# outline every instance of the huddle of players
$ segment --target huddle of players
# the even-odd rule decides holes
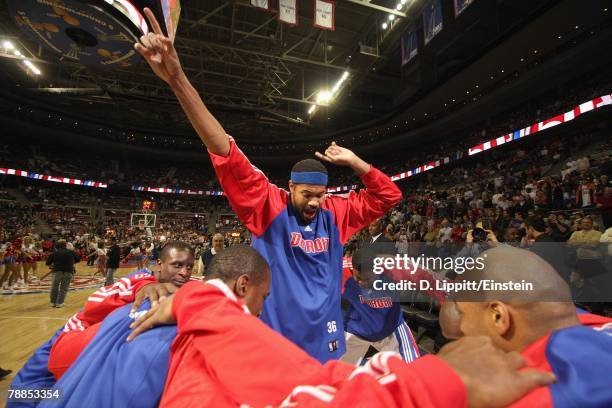
[[[62,406],[278,406],[354,405],[419,407],[448,406],[504,406],[527,394],[520,402],[529,406],[610,406],[612,399],[605,373],[612,362],[610,355],[612,320],[590,315],[579,319],[564,281],[555,278],[556,272],[541,257],[513,247],[491,249],[480,278],[517,279],[516,273],[555,285],[543,285],[543,294],[561,300],[543,306],[536,302],[524,304],[497,300],[495,293],[485,293],[481,302],[444,302],[441,321],[446,336],[455,340],[437,355],[417,358],[418,352],[398,311],[399,305],[377,308],[385,300],[369,298],[357,266],[354,274],[342,279],[342,246],[352,235],[375,220],[399,201],[402,195],[389,178],[346,149],[333,143],[323,154],[316,153],[320,160],[353,168],[367,188],[346,197],[326,197],[327,171],[318,160],[302,160],[293,167],[287,192],[272,184],[252,165],[211,114],[184,75],[171,40],[164,36],[149,10],[145,10],[154,30],[135,46],[157,75],[171,86],[191,122],[208,149],[219,180],[241,222],[253,233],[253,248],[237,245],[218,253],[207,270],[206,282],[188,282],[193,264],[193,250],[180,243],[168,243],[160,253],[159,267],[153,274],[137,273],[91,295],[86,305],[51,340],[40,347],[16,377],[12,388],[54,387],[63,391]],[[340,361],[352,339],[381,348],[404,349],[402,354],[382,351],[361,367]],[[350,304],[346,325],[339,306],[342,287]],[[525,365],[538,370],[517,371]],[[376,327],[376,331],[364,334],[367,327]],[[585,355],[578,355],[577,349],[589,350]],[[10,400],[8,406],[20,406]]]

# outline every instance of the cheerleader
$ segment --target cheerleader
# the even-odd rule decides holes
[[[127,257],[126,256],[126,261],[132,259],[136,260],[137,262],[137,270],[140,270],[144,268],[144,258],[145,258],[140,247],[140,244],[137,242],[133,242],[131,245],[131,249]]]
[[[38,256],[38,252],[36,249],[35,242],[31,236],[25,236],[22,241],[21,249],[22,259],[22,263],[21,263],[23,270],[24,285],[26,286],[31,283],[31,279],[28,279],[29,273],[31,271],[34,273],[36,262],[36,257]]]
[[[104,242],[100,241],[97,246],[96,252],[97,258],[96,262],[97,266],[97,270],[94,276],[99,273],[106,278],[107,256],[107,251],[105,248]]]

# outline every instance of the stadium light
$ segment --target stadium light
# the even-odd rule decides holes
[[[395,15],[393,14],[389,14],[388,19],[389,21],[393,21],[395,19]]]
[[[383,22],[382,25],[382,29],[385,30],[387,29],[388,25],[386,22]]]
[[[10,41],[7,40],[3,41],[3,47],[7,50],[13,50],[15,48],[13,43]]]
[[[408,0],[400,0],[400,4],[403,5],[405,5],[407,1]]]
[[[323,104],[327,103],[331,100],[333,96],[331,92],[327,90],[321,90],[317,95],[316,99],[316,103],[319,104]]]
[[[41,72],[32,62],[28,60],[23,60],[24,64],[36,75],[40,75],[41,73]]]
[[[316,112],[318,105],[325,105],[329,104],[333,100],[340,90],[343,83],[348,79],[350,74],[349,71],[344,71],[342,75],[334,85],[331,90],[326,89],[320,90],[317,94],[315,98],[315,104],[311,105],[307,113],[311,116]]]
[[[398,10],[398,11],[402,9],[403,5],[400,3],[399,2],[396,6],[396,10]]]
[[[24,55],[18,50],[14,50],[13,54],[19,57],[21,57]]]

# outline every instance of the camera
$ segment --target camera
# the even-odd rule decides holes
[[[472,233],[473,241],[476,242],[486,242],[488,233],[485,229],[476,227],[478,228],[473,229]]]

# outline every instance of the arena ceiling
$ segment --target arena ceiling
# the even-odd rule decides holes
[[[188,75],[211,108],[229,132],[248,144],[321,142],[340,130],[379,125],[400,113],[406,117],[412,116],[410,111],[428,109],[420,101],[439,107],[466,81],[473,81],[485,74],[484,62],[475,64],[485,56],[493,54],[503,43],[507,50],[518,45],[511,42],[516,33],[547,13],[555,14],[548,23],[562,27],[575,22],[568,12],[582,4],[584,19],[599,18],[605,1],[551,0],[476,0],[457,20],[453,17],[452,2],[443,0],[444,28],[418,56],[402,69],[400,65],[400,37],[406,28],[418,23],[426,0],[408,0],[402,11],[395,10],[397,0],[337,0],[334,32],[312,28],[313,0],[299,0],[299,26],[292,27],[278,21],[277,14],[253,8],[247,0],[184,0],[176,45]],[[152,74],[144,62],[134,67],[121,69],[100,69],[58,59],[57,55],[33,42],[18,29],[5,6],[0,10],[0,38],[17,43],[40,68],[41,75],[27,75],[16,63],[13,55],[0,48],[4,99],[37,106],[84,120],[140,132],[160,132],[194,139],[194,135],[167,87]],[[331,88],[347,71],[348,78],[338,97],[327,107],[322,107],[311,117],[308,112],[320,90]],[[543,49],[555,39],[539,35],[535,26],[531,36],[521,36],[516,42],[538,41]],[[388,20],[390,13],[396,15],[391,29],[382,30],[382,23]]]

